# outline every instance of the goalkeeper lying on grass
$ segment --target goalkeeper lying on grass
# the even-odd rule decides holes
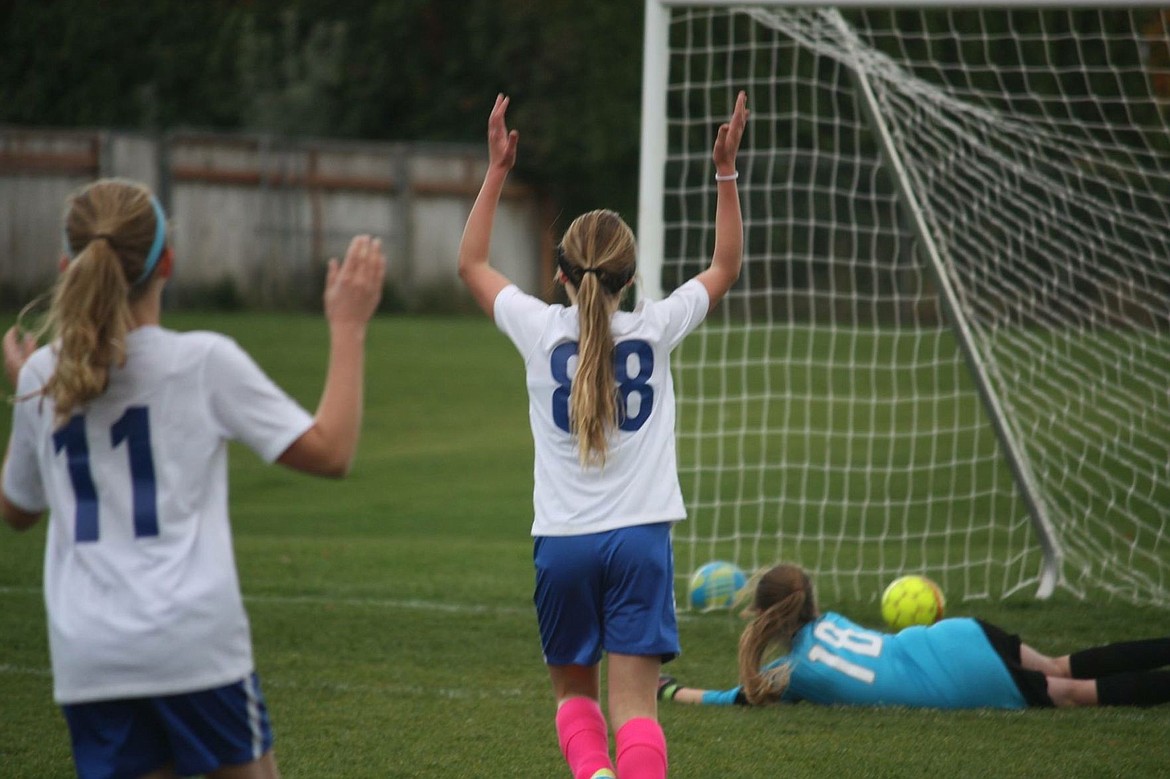
[[[943,709],[1053,707],[1112,705],[1147,706],[1170,702],[1170,670],[1154,670],[1170,664],[1170,637],[1110,644],[1055,658],[1044,655],[997,627],[973,618],[947,618],[929,627],[914,626],[893,634],[863,628],[836,612],[818,613],[811,578],[798,566],[781,563],[759,576],[748,612],[754,616],[739,639],[739,687],[721,691],[685,687],[672,677],[660,677],[659,699],[706,705],[764,705],[769,703],[806,701],[826,705],[901,706]],[[786,654],[765,666],[762,661],[770,649],[782,649]]]

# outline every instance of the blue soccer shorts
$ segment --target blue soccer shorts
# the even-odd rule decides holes
[[[201,775],[224,766],[247,763],[258,759],[272,747],[273,737],[267,711],[257,676],[253,673],[238,682],[214,689],[175,695],[69,704],[62,707],[70,732],[75,763],[79,778],[141,776],[171,764],[181,776]]]
[[[659,656],[665,663],[677,656],[680,650],[674,598],[674,572],[670,522],[634,526],[588,535],[536,537],[534,544],[536,579],[534,598],[546,664],[591,666],[599,662],[603,652],[643,656]]]

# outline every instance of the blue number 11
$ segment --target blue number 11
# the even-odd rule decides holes
[[[159,535],[157,508],[156,481],[151,447],[148,408],[135,406],[128,409],[111,427],[111,446],[127,445],[133,498],[133,523],[136,537],[150,537]],[[65,450],[68,470],[76,501],[75,524],[75,542],[96,542],[99,537],[98,504],[97,490],[91,474],[84,415],[75,415],[52,436],[56,453]]]

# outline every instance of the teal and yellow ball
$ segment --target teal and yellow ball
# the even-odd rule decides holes
[[[703,565],[695,571],[691,578],[689,586],[689,601],[691,608],[701,611],[710,611],[731,608],[735,603],[739,592],[746,586],[747,578],[743,571],[733,563],[724,561],[713,561]]]

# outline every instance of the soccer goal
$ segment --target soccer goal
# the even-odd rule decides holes
[[[642,151],[638,224],[644,294],[656,298],[706,266],[712,245],[715,189],[710,154],[716,127],[728,117],[737,89],[747,90],[751,117],[738,164],[746,237],[744,272],[734,291],[675,356],[680,469],[691,517],[675,531],[676,563],[681,577],[710,559],[730,559],[749,570],[783,559],[799,562],[816,573],[821,589],[841,597],[874,598],[895,575],[926,572],[956,599],[1047,596],[1057,590],[1170,607],[1170,25],[1170,13],[1149,5],[1054,3],[980,5],[968,1],[862,4],[677,2],[650,0],[646,5]]]

